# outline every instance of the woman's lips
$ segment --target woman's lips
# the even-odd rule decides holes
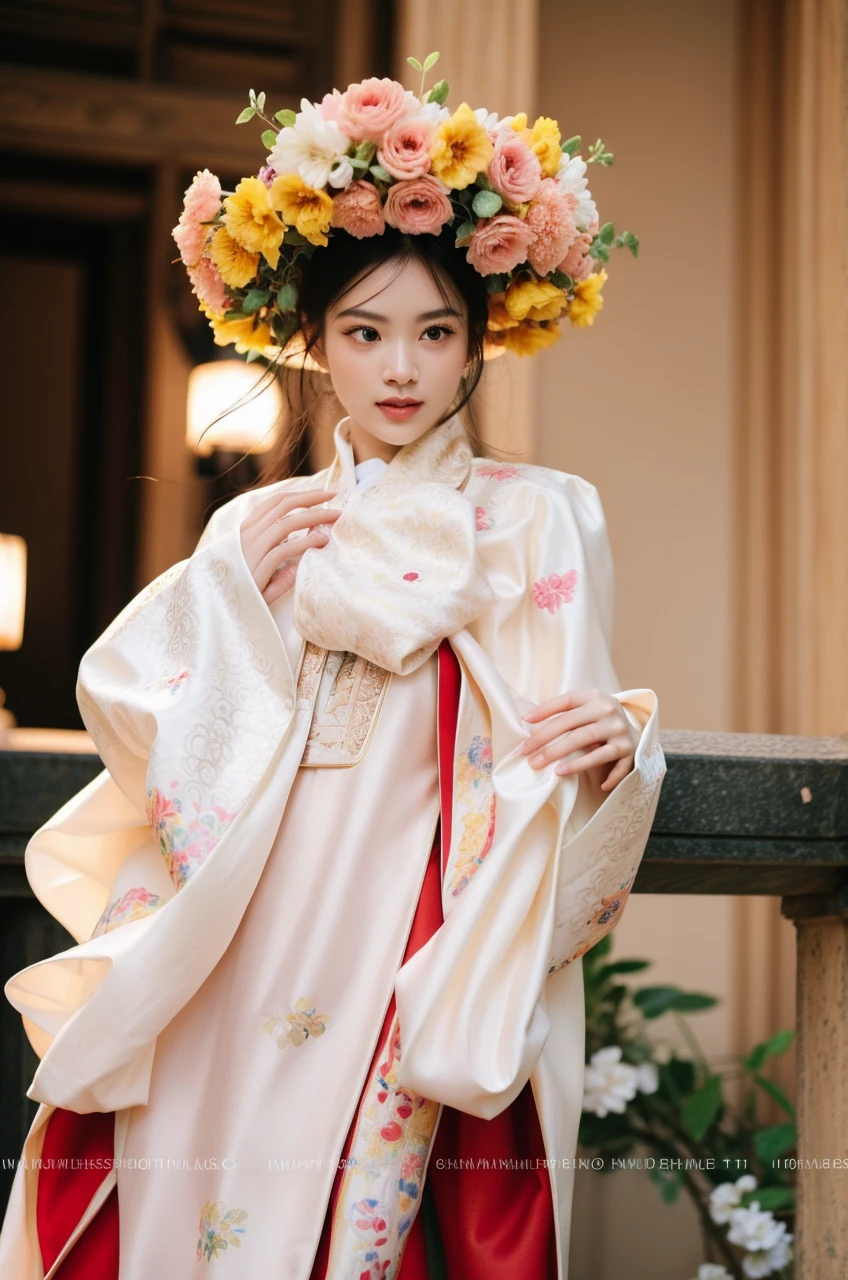
[[[415,403],[401,405],[386,403],[377,403],[384,415],[395,421],[405,420],[413,416],[421,407],[423,402],[413,402]]]

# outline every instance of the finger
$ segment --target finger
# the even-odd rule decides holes
[[[560,694],[542,703],[522,716],[523,720],[534,723],[550,715],[571,709],[583,704],[599,693],[601,691],[594,689],[577,689]]]
[[[609,791],[613,790],[631,771],[633,767],[633,757],[622,757],[610,772],[605,780],[601,785],[601,789]]]
[[[304,537],[275,547],[261,560],[256,572],[258,578],[265,583],[263,591],[275,580],[275,574],[285,572],[291,565],[295,567],[306,550],[312,547],[324,547],[330,539],[323,529],[315,529]]]
[[[276,546],[282,546],[292,533],[322,525],[333,525],[341,513],[338,509],[322,508],[317,510],[297,509],[289,515],[274,523],[261,535],[260,544],[264,553]]]
[[[327,501],[335,495],[333,491],[321,489],[297,491],[285,490],[272,495],[266,501],[260,502],[243,523],[249,527],[254,527],[263,530],[273,524],[275,519],[300,506],[310,507]]]
[[[619,757],[619,749],[607,743],[573,761],[561,761],[554,766],[554,773],[561,775],[569,774],[591,768],[598,764],[608,762]]]
[[[522,754],[530,754],[543,748],[557,737],[581,726],[589,723],[596,719],[589,703],[575,710],[562,714],[551,716],[534,732],[525,740],[521,748]]]
[[[596,721],[578,728],[556,738],[544,748],[530,757],[529,762],[533,768],[540,768],[562,759],[574,751],[588,747],[594,744],[606,744],[609,736]]]

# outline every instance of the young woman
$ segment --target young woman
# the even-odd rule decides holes
[[[233,215],[226,234],[240,229],[259,302],[232,283],[227,314],[211,313],[219,335],[248,345],[296,333],[344,406],[331,467],[315,476],[278,478],[234,498],[214,513],[193,554],[146,587],[83,656],[77,692],[81,712],[106,769],[32,838],[26,864],[33,890],[78,944],[13,976],[5,988],[42,1060],[27,1095],[39,1101],[0,1239],[0,1271],[11,1280],[147,1280],[154,1275],[284,1276],[296,1280],[566,1278],[574,1148],[583,1091],[581,955],[617,922],[647,840],[665,770],[651,689],[620,691],[611,662],[612,572],[603,514],[596,488],[573,474],[486,460],[459,416],[480,376],[485,346],[515,318],[492,309],[485,277],[449,223],[426,232],[386,225],[365,236],[341,228],[290,271],[266,236],[264,251]],[[351,85],[333,119],[347,123],[352,160],[363,145],[362,98]],[[430,154],[437,156],[439,119],[423,115]],[[525,315],[521,323],[547,331],[550,319]],[[206,219],[202,252],[221,228]],[[296,324],[273,327],[291,302]]]

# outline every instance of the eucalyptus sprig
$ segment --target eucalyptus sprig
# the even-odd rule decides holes
[[[264,91],[257,94],[250,88],[249,93],[249,106],[242,110],[236,120],[236,124],[249,123],[256,115],[270,127],[262,133],[262,140],[265,146],[270,149],[274,145],[280,128],[294,125],[296,121],[296,113],[290,109],[281,110],[272,118],[265,114],[266,95]]]

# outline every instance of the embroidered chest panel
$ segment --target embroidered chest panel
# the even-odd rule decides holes
[[[319,650],[316,646],[308,645],[298,682],[298,698],[311,697],[317,677],[318,684],[309,731],[301,763],[305,767],[340,767],[355,765],[365,753],[389,684],[391,673],[358,655],[348,652]],[[320,677],[317,669],[320,662]]]

